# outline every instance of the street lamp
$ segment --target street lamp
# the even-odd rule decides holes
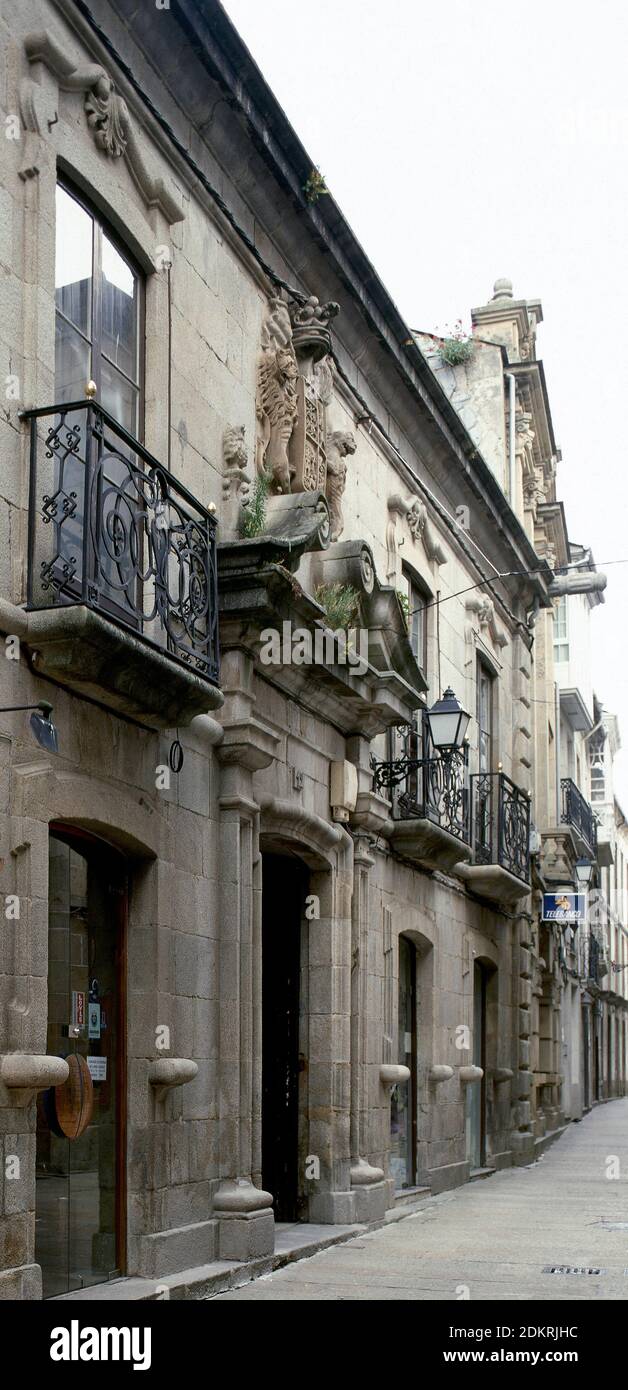
[[[461,706],[452,689],[448,687],[442,696],[426,714],[426,718],[434,748],[446,757],[462,747],[471,716]]]
[[[575,874],[578,885],[584,888],[588,886],[591,880],[593,871],[593,864],[590,860],[580,857],[575,864]]]
[[[52,720],[52,705],[46,701],[42,701],[37,704],[21,706],[5,707],[0,708],[0,713],[27,711],[32,711],[30,722],[32,731],[37,742],[48,751],[58,753],[58,732]]]

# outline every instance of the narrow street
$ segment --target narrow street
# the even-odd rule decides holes
[[[628,1098],[598,1106],[579,1124],[573,1124],[533,1167],[509,1169],[426,1201],[425,1205],[407,1218],[302,1260],[219,1297],[229,1300],[487,1300],[625,1300],[628,1295]],[[568,1266],[579,1271],[594,1269],[597,1273],[548,1273],[548,1266]]]

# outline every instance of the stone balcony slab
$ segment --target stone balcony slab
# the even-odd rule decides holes
[[[222,691],[181,662],[158,650],[88,607],[80,604],[28,613],[25,642],[30,653],[32,667],[38,674],[152,728],[169,728],[188,725],[195,716],[220,708],[223,702]]]

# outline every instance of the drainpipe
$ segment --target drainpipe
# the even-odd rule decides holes
[[[561,759],[560,736],[560,686],[555,682],[555,750],[556,772],[556,807],[557,815],[556,824],[561,825],[562,804],[561,789],[561,772],[560,765]]]
[[[515,512],[516,490],[515,461],[515,410],[516,388],[515,375],[506,371],[505,376],[508,381],[509,399],[509,497],[511,508]]]

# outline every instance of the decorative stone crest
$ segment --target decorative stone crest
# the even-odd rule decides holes
[[[339,306],[333,302],[321,304],[316,296],[310,296],[307,301],[291,308],[292,340],[298,366],[297,395],[297,416],[290,444],[290,456],[293,490],[325,490],[327,470],[326,431],[326,409],[331,399],[333,386],[330,321],[339,313]]]
[[[327,452],[326,495],[330,510],[331,532],[331,541],[338,540],[343,531],[344,523],[342,508],[342,500],[346,484],[347,467],[346,458],[355,453],[357,448],[354,436],[351,432],[333,431],[328,437]]]
[[[318,492],[326,496],[331,520],[331,540],[338,540],[343,528],[342,499],[346,483],[347,457],[356,452],[356,442],[352,432],[336,431],[327,436],[327,409],[332,399],[333,387],[330,322],[340,310],[334,302],[321,304],[315,295],[289,308],[280,296],[270,300],[262,331],[262,348],[258,369],[256,470],[269,481],[271,494]]]

